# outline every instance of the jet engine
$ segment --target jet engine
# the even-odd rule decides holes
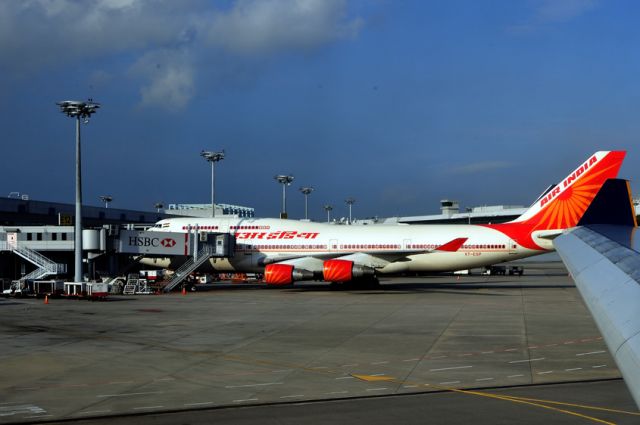
[[[376,271],[372,268],[355,264],[351,260],[331,259],[333,260],[328,260],[323,263],[323,276],[325,281],[334,282],[348,282],[356,278],[373,276]]]
[[[292,265],[286,264],[269,264],[265,266],[264,280],[267,284],[274,285],[285,285],[290,284],[297,280],[305,280],[313,278],[313,273],[307,270],[297,269]]]

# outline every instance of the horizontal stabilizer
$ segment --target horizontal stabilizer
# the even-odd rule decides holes
[[[605,224],[637,227],[635,212],[628,181],[621,179],[608,179],[602,186],[578,223],[578,226],[582,226],[600,224]]]
[[[455,252],[459,250],[462,245],[469,239],[467,238],[456,238],[434,249],[436,251]]]

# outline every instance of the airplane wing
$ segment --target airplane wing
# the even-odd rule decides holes
[[[609,180],[601,189],[593,203],[577,227],[554,239],[554,245],[571,274],[625,380],[636,403],[640,408],[640,241],[636,236],[637,226],[634,208],[630,201],[630,190],[625,180]]]
[[[365,251],[352,253],[336,252],[321,253],[303,257],[285,257],[285,256],[265,258],[263,263],[265,267],[265,280],[268,284],[277,285],[291,284],[296,280],[306,280],[316,278],[322,275],[327,280],[340,282],[349,281],[356,277],[373,276],[376,269],[382,268],[395,261],[407,261],[407,256],[422,253],[455,252],[464,244],[468,238],[456,238],[431,250],[411,249],[383,251],[377,251],[369,253]]]
[[[313,254],[312,256],[300,257],[294,255],[288,255],[276,256],[264,259],[262,264],[287,264],[300,268],[316,272],[322,271],[323,267],[323,261],[329,259],[343,259],[353,261],[353,262],[375,268],[381,268],[392,262],[404,259],[410,255],[443,252],[454,252],[459,250],[469,238],[456,238],[433,249],[408,249],[384,251],[379,250],[368,252],[365,250],[353,253],[331,252]]]
[[[596,226],[575,228],[554,240],[554,245],[571,274],[582,296],[607,344],[610,352],[613,356],[637,405],[640,406],[640,241],[635,237],[637,228],[622,226]]]

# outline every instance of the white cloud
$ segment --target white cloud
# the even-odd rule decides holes
[[[537,19],[541,22],[563,22],[574,18],[594,8],[597,4],[596,0],[541,0],[536,11]]]
[[[141,96],[141,106],[157,106],[169,110],[176,110],[184,108],[192,98],[195,91],[194,70],[187,56],[181,52],[169,51],[155,51],[147,54],[140,58],[132,68],[132,73],[144,76],[146,81],[140,90]]]
[[[266,54],[285,49],[313,48],[338,39],[355,36],[362,25],[362,19],[346,19],[345,0],[238,0],[230,11],[214,16],[208,35],[208,42],[234,53],[249,54]]]
[[[221,57],[228,62],[236,55],[260,58],[282,52],[304,51],[356,35],[362,24],[361,19],[347,17],[347,0],[236,0],[223,10],[215,8],[214,2],[201,0],[4,0],[0,2],[0,68],[4,71],[0,78],[46,72],[54,68],[81,62],[86,65],[95,59],[119,68],[106,71],[111,75],[132,75],[140,80],[142,105],[169,104],[183,108],[194,95],[198,73],[212,74],[212,68],[233,68],[229,63],[220,64]]]
[[[531,16],[526,23],[512,26],[508,28],[508,32],[516,34],[520,34],[532,32],[546,25],[555,24],[569,21],[582,15],[597,7],[598,0],[537,0],[533,3],[534,7]]]
[[[116,1],[102,0],[75,1],[71,0],[8,0],[0,3],[0,63],[13,70],[20,72],[27,71],[36,72],[71,61],[84,60],[163,45],[174,42],[178,33],[189,23],[186,16],[177,15],[177,19],[169,19],[174,8],[167,0],[154,2],[146,1],[120,0]]]

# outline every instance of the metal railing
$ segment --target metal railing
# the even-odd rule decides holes
[[[205,245],[198,252],[197,258],[191,258],[176,270],[173,277],[164,288],[164,292],[169,292],[173,289],[192,273],[194,271],[207,261],[215,251],[215,246]]]
[[[13,246],[9,245],[8,248],[21,257],[37,266],[37,269],[24,276],[19,279],[22,282],[28,279],[39,279],[51,275],[66,273],[67,269],[66,264],[58,264],[34,250],[23,246]]]

